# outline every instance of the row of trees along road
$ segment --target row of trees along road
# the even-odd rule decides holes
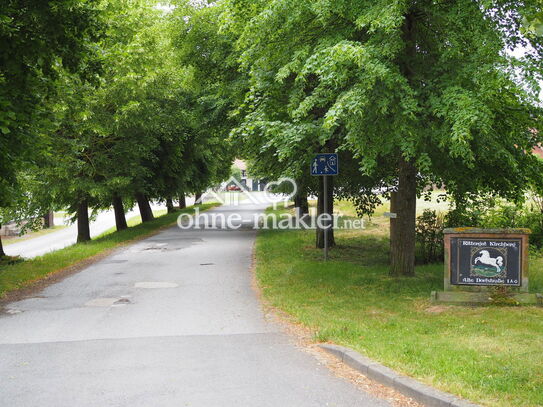
[[[189,6],[172,12],[153,1],[128,2],[119,0],[81,1],[32,2],[10,1],[0,12],[0,42],[2,50],[0,70],[0,129],[3,134],[0,144],[0,222],[15,219],[31,220],[27,227],[36,227],[43,213],[52,210],[68,208],[78,222],[78,241],[90,240],[89,209],[96,211],[114,206],[117,230],[126,228],[125,210],[137,203],[144,223],[153,218],[149,200],[163,200],[172,211],[174,198],[183,206],[185,193],[198,193],[228,177],[233,155],[228,143],[229,97],[222,97],[222,72],[201,72],[217,63],[217,56],[193,55],[199,45],[188,27]],[[221,52],[221,43],[209,45]],[[199,66],[190,59],[198,59]]]
[[[491,193],[513,200],[521,200],[526,189],[541,184],[543,166],[530,152],[541,140],[541,111],[538,96],[542,69],[541,4],[535,0],[416,0],[389,1],[385,0],[268,0],[172,1],[169,8],[150,0],[131,2],[116,0],[36,2],[9,1],[0,13],[1,66],[0,79],[0,129],[2,136],[0,171],[1,219],[20,217],[34,218],[48,210],[69,207],[79,220],[79,240],[89,240],[87,209],[115,208],[118,229],[125,228],[124,209],[138,203],[144,222],[152,218],[148,199],[165,200],[171,210],[173,199],[186,193],[197,193],[228,176],[234,152],[250,160],[252,174],[270,179],[288,176],[299,181],[298,205],[307,210],[307,195],[318,194],[318,211],[323,212],[323,184],[307,175],[312,154],[339,151],[342,174],[334,179],[333,196],[352,200],[360,213],[371,213],[380,202],[376,189],[388,196],[397,219],[391,219],[391,274],[412,275],[414,270],[416,198],[429,186],[442,185],[456,201],[469,193]],[[528,51],[522,58],[505,51],[521,47]],[[317,231],[317,247],[324,244],[322,231]]]

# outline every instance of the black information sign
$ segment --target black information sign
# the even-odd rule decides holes
[[[451,284],[458,285],[493,286],[497,285],[508,286],[521,286],[522,276],[522,239],[493,239],[471,238],[451,238],[450,268],[451,272]]]

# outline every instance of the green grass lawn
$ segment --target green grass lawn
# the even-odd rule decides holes
[[[32,283],[89,258],[137,239],[145,237],[165,227],[173,225],[181,213],[194,213],[194,206],[171,214],[164,214],[153,221],[144,224],[138,223],[138,219],[131,219],[130,225],[138,224],[120,232],[106,234],[89,242],[76,244],[33,259],[10,265],[0,265],[0,298],[4,297],[6,293],[25,287]],[[206,210],[218,205],[216,202],[199,205],[201,211]]]
[[[256,247],[256,273],[264,294],[271,304],[287,312],[315,332],[315,341],[332,342],[350,347],[398,371],[441,389],[487,406],[543,406],[543,309],[535,307],[472,307],[432,305],[429,300],[431,290],[443,290],[443,264],[416,267],[415,278],[392,278],[388,276],[388,221],[381,216],[375,216],[365,231],[336,231],[337,248],[332,250],[329,263],[322,262],[322,251],[314,248],[314,231],[260,231]],[[530,267],[532,292],[543,292],[543,258],[531,258]]]

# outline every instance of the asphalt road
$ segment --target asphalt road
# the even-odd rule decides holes
[[[266,320],[251,284],[250,269],[255,232],[246,228],[236,231],[202,231],[171,228],[160,234],[114,253],[109,257],[25,300],[9,304],[0,317],[0,405],[14,407],[84,407],[88,406],[165,407],[171,406],[224,407],[389,406],[385,402],[361,391],[349,382],[335,376],[312,356],[296,347],[293,339],[285,334],[278,325]],[[261,207],[247,206],[241,211],[246,221]],[[226,214],[235,208],[222,207],[211,212]]]

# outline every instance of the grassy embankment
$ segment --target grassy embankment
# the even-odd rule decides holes
[[[42,256],[11,265],[0,265],[0,298],[4,297],[6,293],[22,288],[56,273],[76,265],[81,262],[128,243],[151,235],[162,229],[174,225],[180,213],[194,213],[194,206],[168,215],[163,211],[155,212],[156,220],[142,224],[140,216],[132,218],[128,221],[130,227],[123,231],[114,233],[114,228],[95,239],[86,243],[75,244],[66,248],[49,253]],[[218,205],[217,203],[207,203],[199,206],[200,210],[206,210]]]
[[[392,278],[388,276],[388,220],[381,215],[389,208],[384,204],[364,231],[336,231],[337,248],[332,250],[329,263],[322,262],[322,251],[314,249],[314,231],[262,231],[258,237],[256,249],[257,258],[256,271],[258,280],[270,304],[283,310],[314,331],[314,340],[321,342],[332,342],[350,347],[394,369],[440,389],[488,406],[543,406],[543,309],[535,307],[497,307],[433,306],[429,300],[431,290],[443,290],[443,264],[418,266],[415,278]],[[543,292],[543,257],[532,257],[530,261],[531,292]],[[335,207],[348,216],[356,216],[348,203],[340,203]]]

